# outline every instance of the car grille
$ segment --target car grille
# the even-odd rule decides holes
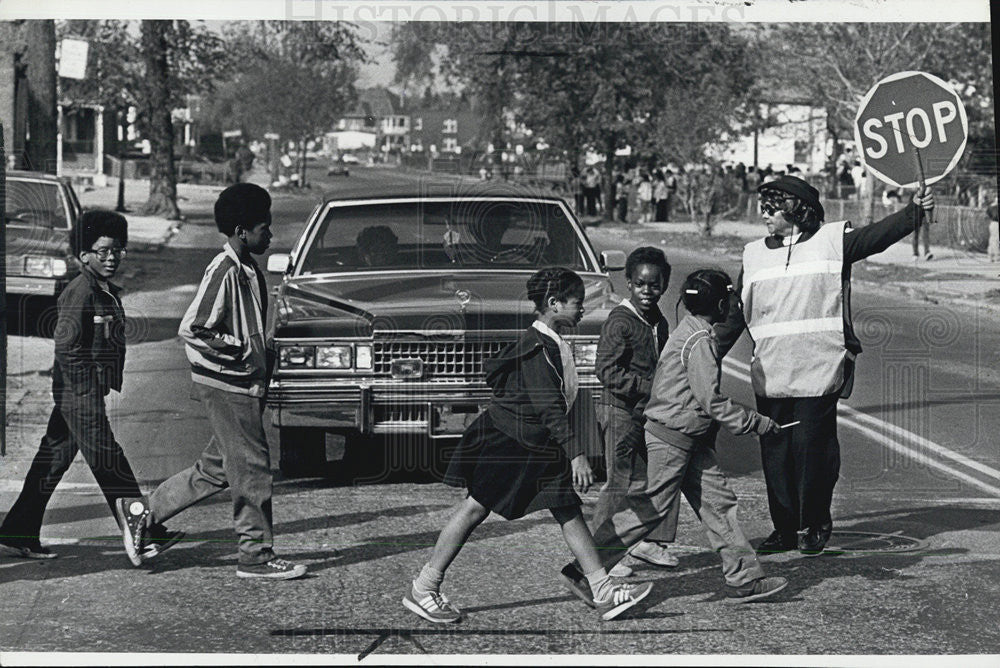
[[[389,374],[392,360],[419,358],[424,362],[424,377],[453,377],[474,378],[483,376],[483,361],[498,354],[508,343],[504,341],[375,341],[373,352],[373,364],[375,374]]]

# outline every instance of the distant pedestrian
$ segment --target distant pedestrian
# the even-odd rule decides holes
[[[238,538],[238,578],[289,579],[303,576],[307,568],[276,557],[273,550],[272,485],[269,448],[262,421],[266,390],[274,358],[263,333],[268,296],[264,276],[252,257],[266,251],[271,241],[271,199],[266,191],[255,184],[236,184],[221,192],[215,204],[215,225],[228,239],[222,250],[207,267],[193,302],[182,318],[178,334],[183,339],[191,369],[194,392],[206,412],[213,434],[197,463],[165,480],[146,498],[118,499],[125,546],[133,565],[139,566],[146,557],[142,551],[150,524],[161,522],[226,489],[231,489],[234,524]]]
[[[648,173],[643,171],[640,176],[640,180],[637,187],[638,222],[643,223],[651,222],[652,218],[652,209],[653,187]]]
[[[988,250],[988,254],[990,262],[996,262],[1000,261],[1000,213],[998,213],[998,199],[996,194],[994,194],[993,201],[987,208],[987,214],[989,221]]]
[[[679,187],[678,179],[673,168],[668,166],[665,172],[665,181],[667,192],[667,197],[664,206],[664,216],[663,220],[669,222],[672,208],[676,200]]]
[[[837,434],[837,403],[852,394],[855,358],[862,351],[850,317],[850,269],[854,263],[884,250],[914,230],[918,209],[933,210],[934,198],[925,190],[905,208],[873,224],[853,231],[849,221],[824,223],[824,210],[817,190],[799,177],[785,176],[760,186],[762,220],[767,224],[768,236],[745,246],[737,293],[742,297],[742,312],[734,310],[725,325],[717,328],[721,342],[734,341],[746,325],[754,345],[750,373],[758,411],[781,424],[797,423],[791,428],[761,436],[761,457],[774,531],[757,547],[761,552],[779,552],[797,549],[809,557],[822,553],[832,533],[831,503],[840,468],[840,449]]]
[[[627,218],[628,214],[629,184],[625,179],[624,175],[620,173],[616,175],[614,183],[614,197],[617,217],[620,222],[624,223],[628,222]]]
[[[640,419],[635,422],[628,439],[645,454],[646,468],[645,477],[632,481],[622,508],[595,528],[594,537],[604,567],[612,566],[625,555],[625,550],[646,536],[674,511],[682,492],[707,532],[712,549],[721,555],[726,597],[746,603],[771,596],[787,587],[786,578],[766,576],[737,520],[738,501],[717,462],[714,445],[721,425],[734,434],[780,432],[780,427],[766,416],[733,403],[720,393],[721,359],[729,349],[720,345],[711,328],[726,319],[731,303],[732,280],[723,272],[709,269],[693,272],[683,283],[681,299],[689,314],[682,319],[661,352],[652,381],[651,394]],[[578,597],[587,597],[586,581],[575,564],[566,565],[561,575]]]
[[[510,521],[547,508],[561,527],[565,541],[581,565],[593,592],[584,602],[597,608],[603,620],[613,619],[645,597],[651,589],[651,583],[634,586],[613,584],[602,565],[580,509],[581,501],[574,490],[587,491],[594,479],[585,454],[584,435],[573,433],[579,408],[577,374],[572,351],[559,332],[578,324],[583,314],[584,281],[570,269],[548,268],[535,273],[527,282],[527,296],[534,303],[538,319],[516,341],[487,363],[487,382],[493,392],[489,406],[465,431],[453,455],[445,479],[447,483],[466,486],[468,493],[439,535],[431,557],[408,588],[402,602],[406,608],[428,621],[439,623],[459,622],[463,613],[439,591],[446,571],[474,530],[494,511]],[[509,589],[517,591],[518,581],[508,572]],[[498,562],[499,576],[505,573],[502,562]]]
[[[661,170],[657,170],[653,186],[652,196],[655,203],[655,220],[659,222],[667,222],[667,210],[669,193],[664,174]]]
[[[70,235],[70,245],[81,266],[81,273],[67,285],[58,298],[58,314],[54,337],[55,350],[52,377],[52,395],[55,403],[38,451],[26,475],[22,490],[0,527],[0,553],[32,559],[51,559],[57,555],[40,544],[39,534],[48,501],[79,451],[90,468],[113,514],[122,497],[138,496],[140,492],[130,464],[114,435],[106,411],[105,398],[111,391],[122,392],[126,348],[126,318],[120,297],[121,289],[110,281],[115,277],[126,254],[127,238],[127,220],[117,212],[90,210],[83,213]],[[183,534],[166,530],[160,523],[148,525],[148,556],[153,556],[176,542]]]
[[[586,212],[588,216],[594,216],[599,213],[600,205],[601,184],[602,180],[600,174],[593,166],[589,166],[586,171],[583,178],[583,189],[586,205]]]

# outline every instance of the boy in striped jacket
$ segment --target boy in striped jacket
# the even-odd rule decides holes
[[[306,568],[276,557],[273,551],[272,490],[269,450],[263,426],[262,415],[271,365],[264,330],[268,298],[263,274],[251,256],[265,253],[271,241],[271,198],[262,187],[244,182],[223,190],[214,206],[217,229],[228,238],[223,250],[208,265],[194,300],[183,317],[179,330],[192,370],[194,395],[203,405],[214,435],[196,464],[164,481],[149,497],[118,500],[125,546],[133,565],[140,566],[148,528],[227,488],[231,488],[239,556],[236,576],[243,578],[288,579],[304,576]]]

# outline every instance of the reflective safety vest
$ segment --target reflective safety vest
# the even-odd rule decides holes
[[[845,362],[852,354],[846,349],[844,328],[843,239],[847,222],[823,224],[813,236],[792,246],[790,256],[788,247],[768,248],[762,238],[745,246],[743,257],[743,282],[741,298],[749,332],[754,342],[751,376],[756,395],[773,398],[821,396],[839,391],[843,387]]]

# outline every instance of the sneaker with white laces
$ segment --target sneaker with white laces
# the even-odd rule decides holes
[[[116,499],[115,506],[118,522],[122,532],[123,542],[126,553],[131,563],[137,567],[141,565],[145,554],[145,538],[147,521],[150,511],[147,502],[142,498],[122,498]]]
[[[440,592],[429,592],[425,595],[415,594],[411,586],[402,600],[404,607],[432,623],[456,623],[462,618],[462,612]]]
[[[648,541],[640,541],[629,553],[632,557],[651,564],[662,567],[671,568],[676,567],[679,563],[678,558],[666,547],[654,542]]]
[[[635,605],[649,594],[652,588],[651,582],[634,585],[622,584],[614,586],[606,600],[595,600],[595,606],[601,615],[602,620],[609,621],[616,618],[622,613]]]
[[[609,576],[621,578],[630,577],[635,572],[632,568],[622,562],[618,562],[608,573]]]
[[[306,566],[278,558],[272,558],[270,561],[258,564],[238,564],[237,569],[237,576],[242,578],[281,580],[295,579],[304,576],[307,570]]]

